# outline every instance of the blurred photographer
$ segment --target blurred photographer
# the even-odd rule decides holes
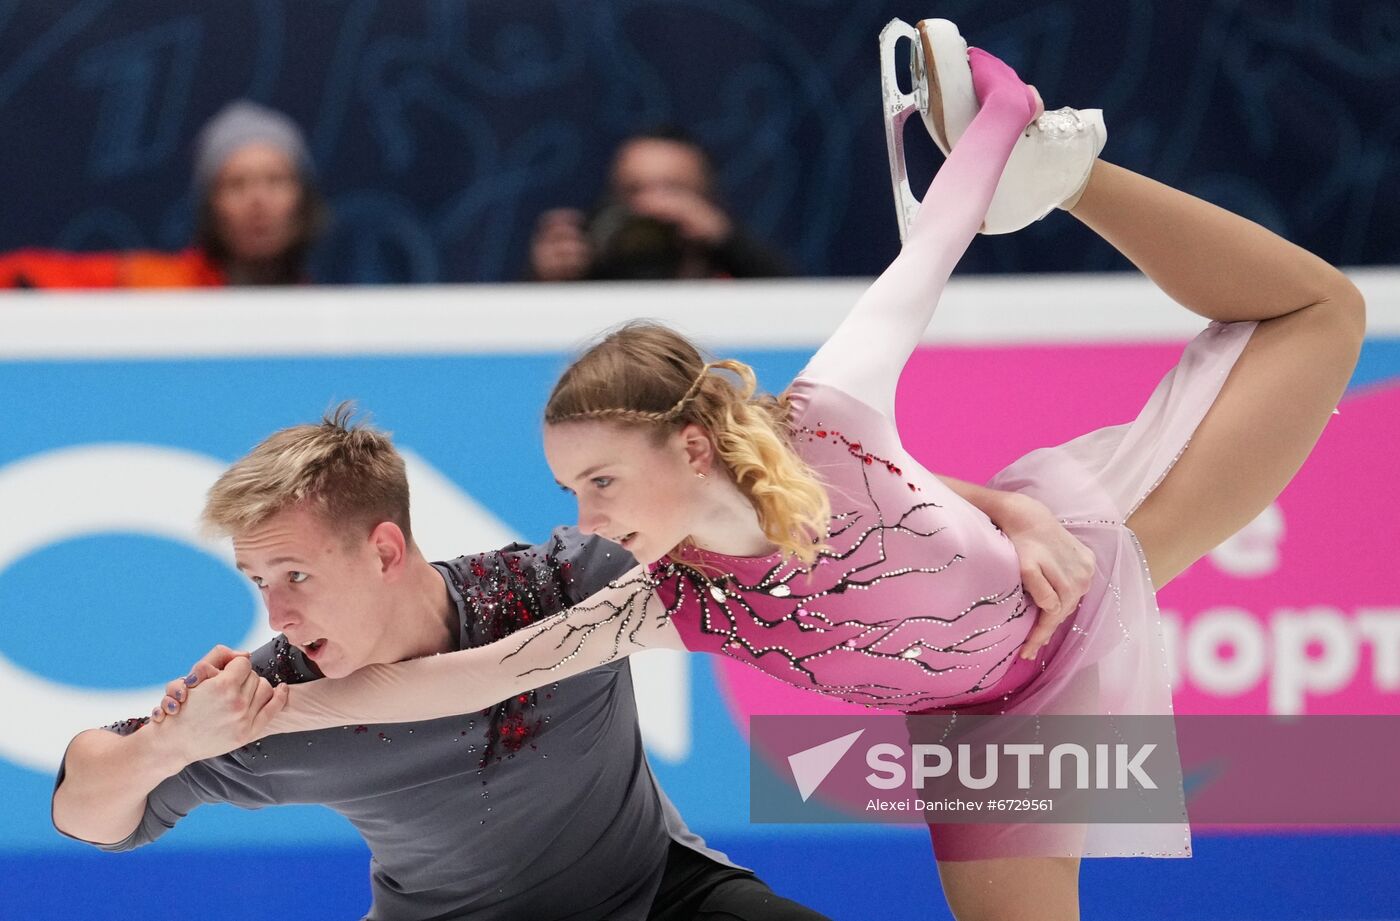
[[[590,217],[575,209],[553,209],[540,216],[531,242],[530,279],[544,281],[623,279],[744,278],[784,276],[791,272],[780,255],[746,235],[716,199],[715,170],[708,155],[693,138],[676,129],[660,129],[628,137],[619,148],[611,165],[608,200]]]

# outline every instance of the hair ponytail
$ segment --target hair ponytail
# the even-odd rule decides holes
[[[704,362],[698,350],[681,335],[659,324],[638,322],[625,325],[588,350],[567,369],[552,392],[545,411],[546,424],[595,419],[652,427],[662,434],[696,423],[709,433],[720,461],[743,495],[753,504],[765,536],[783,552],[811,565],[829,529],[830,507],[827,492],[812,470],[792,448],[789,438],[786,401],[759,393],[752,368],[735,360]]]

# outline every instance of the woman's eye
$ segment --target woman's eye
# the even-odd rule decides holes
[[[294,584],[298,584],[304,582],[309,577],[305,572],[294,571],[289,573],[288,581]]]
[[[560,489],[567,494],[573,495],[573,490],[566,486],[560,484]]]
[[[601,489],[610,485],[613,480],[611,477],[596,477],[592,479],[592,483],[597,487]]]
[[[252,576],[251,580],[255,586],[261,588],[266,586],[262,577],[256,576]]]

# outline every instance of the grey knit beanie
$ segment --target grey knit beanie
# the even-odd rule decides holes
[[[302,133],[295,123],[285,114],[246,100],[238,100],[227,105],[203,126],[195,142],[193,185],[197,193],[203,195],[227,159],[239,149],[250,143],[264,143],[280,148],[292,158],[304,178],[313,176],[313,165]]]

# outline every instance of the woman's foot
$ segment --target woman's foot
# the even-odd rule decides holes
[[[946,20],[921,20],[917,26],[917,45],[910,54],[915,98],[928,131],[945,155],[950,153],[989,94],[1016,86],[1027,94],[1027,128],[1014,148],[991,203],[981,232],[989,234],[1010,233],[1041,219],[1057,207],[1071,207],[1078,199],[1107,137],[1101,110],[1061,109],[1046,113],[1035,89],[1024,84],[1006,64],[982,50],[969,49],[954,24]]]
[[[1013,110],[1026,125],[1030,126],[1045,110],[1037,90],[1025,84],[1012,68],[999,59],[982,49],[970,48],[966,53],[966,60],[979,111],[995,100],[996,104],[1008,107],[1008,113]]]
[[[982,232],[988,234],[1010,233],[1041,219],[1057,208],[1068,210],[1076,204],[1089,180],[1094,164],[1106,141],[1107,134],[1101,109],[1078,110],[1066,107],[1042,114],[1031,124],[1013,149],[985,219]]]

